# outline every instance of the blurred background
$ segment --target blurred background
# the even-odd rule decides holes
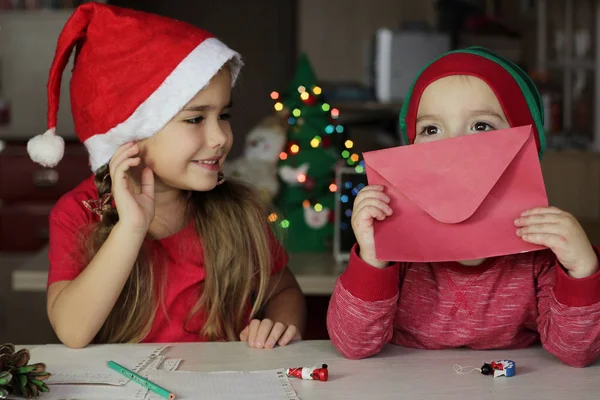
[[[600,25],[599,1],[591,0],[306,0],[114,0],[105,3],[161,14],[206,28],[243,55],[246,64],[239,84],[234,90],[234,116],[232,122],[235,141],[225,173],[257,186],[268,208],[266,216],[283,234],[283,241],[291,256],[290,264],[309,300],[309,339],[326,338],[325,313],[335,279],[343,269],[354,238],[349,226],[353,198],[366,183],[362,152],[402,145],[397,125],[399,110],[412,79],[429,61],[449,50],[476,45],[487,47],[519,64],[536,81],[543,100],[549,149],[542,163],[550,203],[573,213],[581,221],[592,241],[600,244],[600,107],[596,101],[600,92],[598,52]],[[32,163],[26,153],[26,140],[46,130],[46,81],[58,34],[80,0],[0,0],[0,342],[45,343],[57,341],[46,318],[45,299],[47,268],[48,214],[58,198],[90,175],[86,151],[74,134],[68,95],[69,71],[64,74],[58,130],[67,142],[65,157],[56,168],[46,169]]]

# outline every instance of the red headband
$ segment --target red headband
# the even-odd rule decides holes
[[[416,122],[419,103],[424,90],[433,82],[447,76],[458,75],[468,75],[477,77],[485,81],[495,94],[511,127],[530,125],[536,130],[535,138],[538,150],[540,146],[538,133],[532,116],[522,91],[513,77],[499,64],[481,56],[465,53],[451,53],[437,60],[423,71],[416,81],[409,99],[409,104],[406,116],[407,135],[410,143],[414,143],[416,135]]]

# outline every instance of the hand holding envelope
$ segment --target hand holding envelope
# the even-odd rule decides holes
[[[394,213],[383,220],[374,222],[375,251],[377,259],[387,261],[425,262],[467,260],[538,250],[545,247],[526,242],[515,234],[514,220],[526,210],[536,207],[546,207],[548,203],[533,131],[530,125],[498,131],[487,132],[431,142],[364,153],[365,164],[369,185],[383,185]]]

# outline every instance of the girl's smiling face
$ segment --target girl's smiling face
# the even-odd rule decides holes
[[[162,130],[152,137],[140,142],[144,161],[154,172],[157,188],[183,190],[206,191],[213,189],[217,184],[219,172],[233,143],[233,137],[229,121],[231,105],[231,94],[232,80],[229,68],[224,68],[215,75],[207,86],[198,93]]]

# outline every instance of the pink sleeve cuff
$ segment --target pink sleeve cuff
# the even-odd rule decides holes
[[[557,260],[555,267],[556,273],[555,294],[558,301],[566,306],[577,307],[589,306],[600,302],[600,270],[593,275],[581,279],[571,278]],[[597,257],[600,253],[598,248],[594,247]]]
[[[340,281],[345,289],[354,296],[366,301],[377,301],[389,299],[397,295],[399,288],[399,264],[395,263],[383,269],[376,268],[363,261],[357,254],[357,244],[355,244],[350,253],[350,257],[348,265],[346,269],[340,277]]]

